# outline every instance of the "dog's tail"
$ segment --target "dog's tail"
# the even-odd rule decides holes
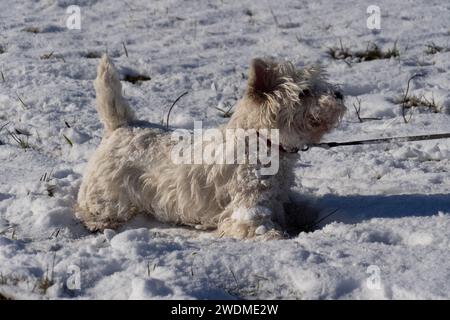
[[[109,57],[105,54],[101,59],[97,71],[97,77],[94,83],[96,94],[96,102],[97,108],[100,118],[106,129],[106,134],[110,133],[119,127],[126,125],[135,118],[134,113],[127,102],[122,95],[122,88],[117,71]]]

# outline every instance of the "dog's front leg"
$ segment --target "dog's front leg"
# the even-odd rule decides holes
[[[279,239],[285,237],[279,225],[284,223],[284,211],[282,203],[282,186],[279,185],[279,180],[272,177],[265,179],[259,178],[255,179],[247,173],[241,177],[234,187],[235,192],[232,201],[226,208],[222,215],[222,218],[218,226],[218,232],[220,236],[230,237],[242,239],[246,238]]]

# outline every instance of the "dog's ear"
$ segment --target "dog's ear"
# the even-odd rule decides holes
[[[274,88],[273,84],[272,77],[274,66],[274,62],[270,61],[266,61],[260,58],[256,58],[252,60],[250,67],[248,79],[247,90],[247,94],[249,97],[260,98],[264,98],[264,93],[268,93],[272,92]]]

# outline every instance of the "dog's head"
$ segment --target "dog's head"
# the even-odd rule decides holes
[[[281,146],[287,151],[291,151],[301,147],[305,144],[318,142],[322,136],[336,126],[342,117],[345,111],[342,94],[333,86],[326,81],[326,77],[322,69],[318,67],[303,69],[297,69],[289,62],[278,63],[272,60],[254,59],[251,64],[246,94],[237,107],[231,123],[236,122],[236,126],[258,129],[264,128],[271,129],[279,129]]]

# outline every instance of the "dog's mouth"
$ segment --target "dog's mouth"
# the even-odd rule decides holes
[[[281,144],[279,144],[279,150],[280,152],[291,153],[298,153],[298,151],[301,150],[297,147],[293,147],[285,146]]]
[[[279,152],[284,153],[298,153],[300,149],[297,147],[283,145],[282,143],[278,143]],[[265,137],[264,138],[266,139],[267,147],[270,148],[273,144],[271,140],[269,138]],[[257,134],[259,138],[260,136],[260,134],[257,130]]]

